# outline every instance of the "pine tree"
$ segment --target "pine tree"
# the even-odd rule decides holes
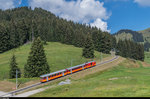
[[[16,59],[15,55],[13,55],[10,62],[10,69],[9,76],[10,74],[10,79],[15,78],[16,78],[16,69],[18,73],[17,74],[18,78],[22,77],[21,76],[21,72],[17,65],[16,60]]]
[[[24,76],[27,77],[38,77],[43,74],[49,73],[50,71],[49,65],[48,65],[45,53],[44,54],[44,50],[43,43],[42,43],[40,38],[39,37],[35,39],[31,47],[31,51],[29,56],[28,57],[27,64],[25,64],[24,69],[24,74],[25,72]]]
[[[101,41],[100,43],[101,38],[101,34],[100,31],[96,30],[92,32],[92,37],[94,45],[95,50],[100,52],[100,51],[101,47],[100,49],[101,45]]]
[[[82,56],[86,58],[94,58],[94,47],[91,35],[90,35],[88,32],[87,37],[85,41],[85,44],[83,49]]]
[[[7,31],[7,28],[4,26],[0,25],[0,53],[1,53],[10,49],[11,45],[10,44],[10,39],[9,35]]]

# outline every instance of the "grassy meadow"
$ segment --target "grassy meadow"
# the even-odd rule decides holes
[[[143,67],[140,61],[133,62],[133,61],[126,59],[126,60],[119,64],[118,66],[108,70],[104,72],[98,72],[94,74],[90,75],[89,75],[81,79],[75,80],[72,79],[70,85],[66,85],[58,86],[57,87],[48,89],[44,91],[31,96],[32,97],[150,97],[150,67]]]
[[[144,61],[149,64],[150,64],[150,52],[145,52],[145,60]]]
[[[44,48],[48,63],[50,66],[50,68],[51,72],[52,72],[69,67],[71,66],[71,59],[72,61],[72,66],[76,65],[81,64],[87,61],[91,61],[82,57],[82,48],[78,48],[71,45],[62,44],[57,42],[48,42],[48,45],[44,45]],[[23,70],[25,63],[26,65],[27,59],[29,55],[31,44],[27,44],[27,45],[22,46],[18,48],[8,51],[4,53],[0,54],[0,80],[8,79],[9,77],[9,71],[10,57],[11,59],[13,52],[16,56],[16,60],[18,64],[18,66],[21,70],[21,71],[23,75]],[[100,53],[96,51],[95,52],[95,56],[94,60],[100,60]],[[103,54],[103,57],[107,57],[111,55]],[[28,81],[28,79],[26,80],[24,80],[24,82]],[[15,80],[11,80],[9,81],[13,81]]]

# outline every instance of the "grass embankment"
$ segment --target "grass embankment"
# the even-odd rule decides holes
[[[141,63],[140,61],[134,61],[126,59],[126,60],[119,64],[118,66],[108,70],[105,72],[98,72],[94,74],[89,75],[81,79],[75,80],[72,79],[70,85],[66,85],[58,86],[54,88],[51,88],[37,94],[30,96],[33,97],[143,97],[150,96],[150,71],[150,67],[144,67]]]
[[[78,48],[71,45],[62,44],[57,42],[48,42],[48,45],[44,45],[44,47],[48,63],[50,66],[50,68],[51,72],[52,72],[69,67],[71,66],[71,59],[72,61],[72,66],[80,64],[91,60],[86,59],[82,57],[82,48]],[[31,44],[29,44],[27,45],[21,46],[21,47],[14,50],[14,49],[4,53],[0,54],[0,80],[7,79],[9,78],[9,67],[10,59],[12,56],[13,52],[14,52],[16,56],[16,60],[18,64],[18,67],[21,69],[22,75],[24,70],[23,70],[25,63],[26,65],[27,59],[29,55]],[[100,58],[100,53],[96,51],[95,52],[95,56],[94,60],[99,60]],[[22,83],[24,83],[31,79],[29,79],[21,78]],[[107,57],[111,55],[103,54],[103,57]],[[11,80],[8,80],[15,82],[15,79]],[[37,79],[39,79],[38,77]],[[23,75],[22,76],[23,78]]]
[[[145,60],[144,61],[149,64],[150,64],[150,52],[145,52]]]

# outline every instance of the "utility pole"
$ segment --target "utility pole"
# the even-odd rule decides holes
[[[16,91],[17,89],[17,74],[18,72],[16,68],[16,70]]]
[[[113,56],[113,51],[111,49],[110,54],[111,52],[111,56]]]
[[[73,59],[71,59],[71,66],[72,68],[73,60]]]
[[[101,51],[100,58],[100,62],[102,62],[102,53]]]

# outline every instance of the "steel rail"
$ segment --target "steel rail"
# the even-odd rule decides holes
[[[14,96],[13,95],[13,94],[19,92],[23,91],[27,89],[29,89],[36,86],[47,83],[50,81],[43,83],[40,82],[26,87],[13,91],[7,93],[0,96],[1,97],[5,97],[3,96],[10,97],[8,95]],[[103,64],[109,63],[119,58],[119,56],[116,56],[110,60],[102,62],[96,65],[96,66],[100,65],[101,66]]]

